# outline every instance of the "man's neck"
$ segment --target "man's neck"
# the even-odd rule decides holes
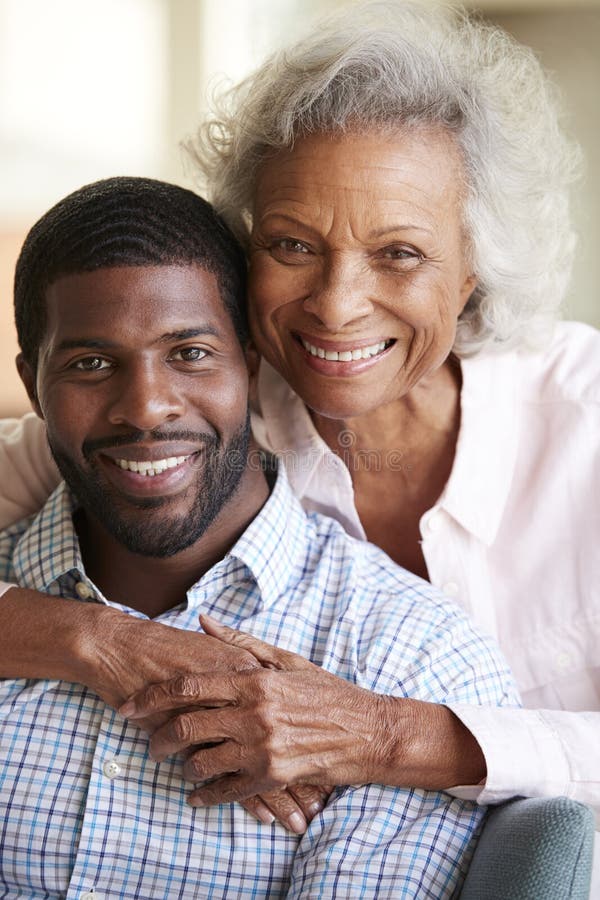
[[[139,611],[152,618],[184,602],[188,589],[204,575],[209,569],[223,558],[257,515],[269,496],[269,488],[263,472],[247,468],[237,489],[202,536],[193,544],[181,552],[166,558],[149,557],[133,553],[106,531],[96,519],[82,510],[75,517],[75,527],[79,538],[83,562],[88,576],[100,589],[107,599]]]

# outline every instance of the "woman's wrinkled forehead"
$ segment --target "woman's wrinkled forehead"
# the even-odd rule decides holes
[[[435,224],[438,220],[459,217],[463,191],[463,176],[460,153],[453,137],[444,129],[416,128],[394,132],[316,134],[299,139],[292,149],[284,151],[264,162],[258,177],[254,206],[255,228],[265,216],[297,216],[302,219],[333,219],[343,214],[364,216],[377,228],[377,218],[382,218],[381,227],[386,227],[391,216],[415,218],[423,225]]]

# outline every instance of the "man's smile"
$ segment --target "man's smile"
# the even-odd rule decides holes
[[[96,457],[96,461],[109,481],[120,493],[136,496],[166,496],[176,494],[186,489],[198,476],[199,458],[205,448],[190,452],[177,454],[171,449],[137,447],[126,451],[121,448],[117,451],[99,453]]]
[[[145,460],[139,461],[122,458],[116,459],[114,462],[122,469],[128,470],[144,476],[153,477],[160,474],[168,469],[172,469],[179,466],[192,456],[188,456],[172,456],[167,458],[154,460]]]

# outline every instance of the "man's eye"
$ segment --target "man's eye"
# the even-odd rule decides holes
[[[171,360],[175,360],[189,362],[199,361],[207,356],[207,352],[201,348],[197,347],[186,347],[173,352],[170,357]]]
[[[76,361],[73,366],[74,368],[82,371],[91,372],[100,371],[111,367],[111,363],[107,360],[98,356],[90,356]]]

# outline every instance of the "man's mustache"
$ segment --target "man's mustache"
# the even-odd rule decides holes
[[[83,456],[87,459],[93,454],[105,449],[141,443],[159,443],[188,442],[194,444],[200,444],[210,449],[218,446],[220,442],[216,434],[199,433],[186,430],[174,431],[136,431],[125,434],[113,435],[101,438],[85,440],[82,445]]]

